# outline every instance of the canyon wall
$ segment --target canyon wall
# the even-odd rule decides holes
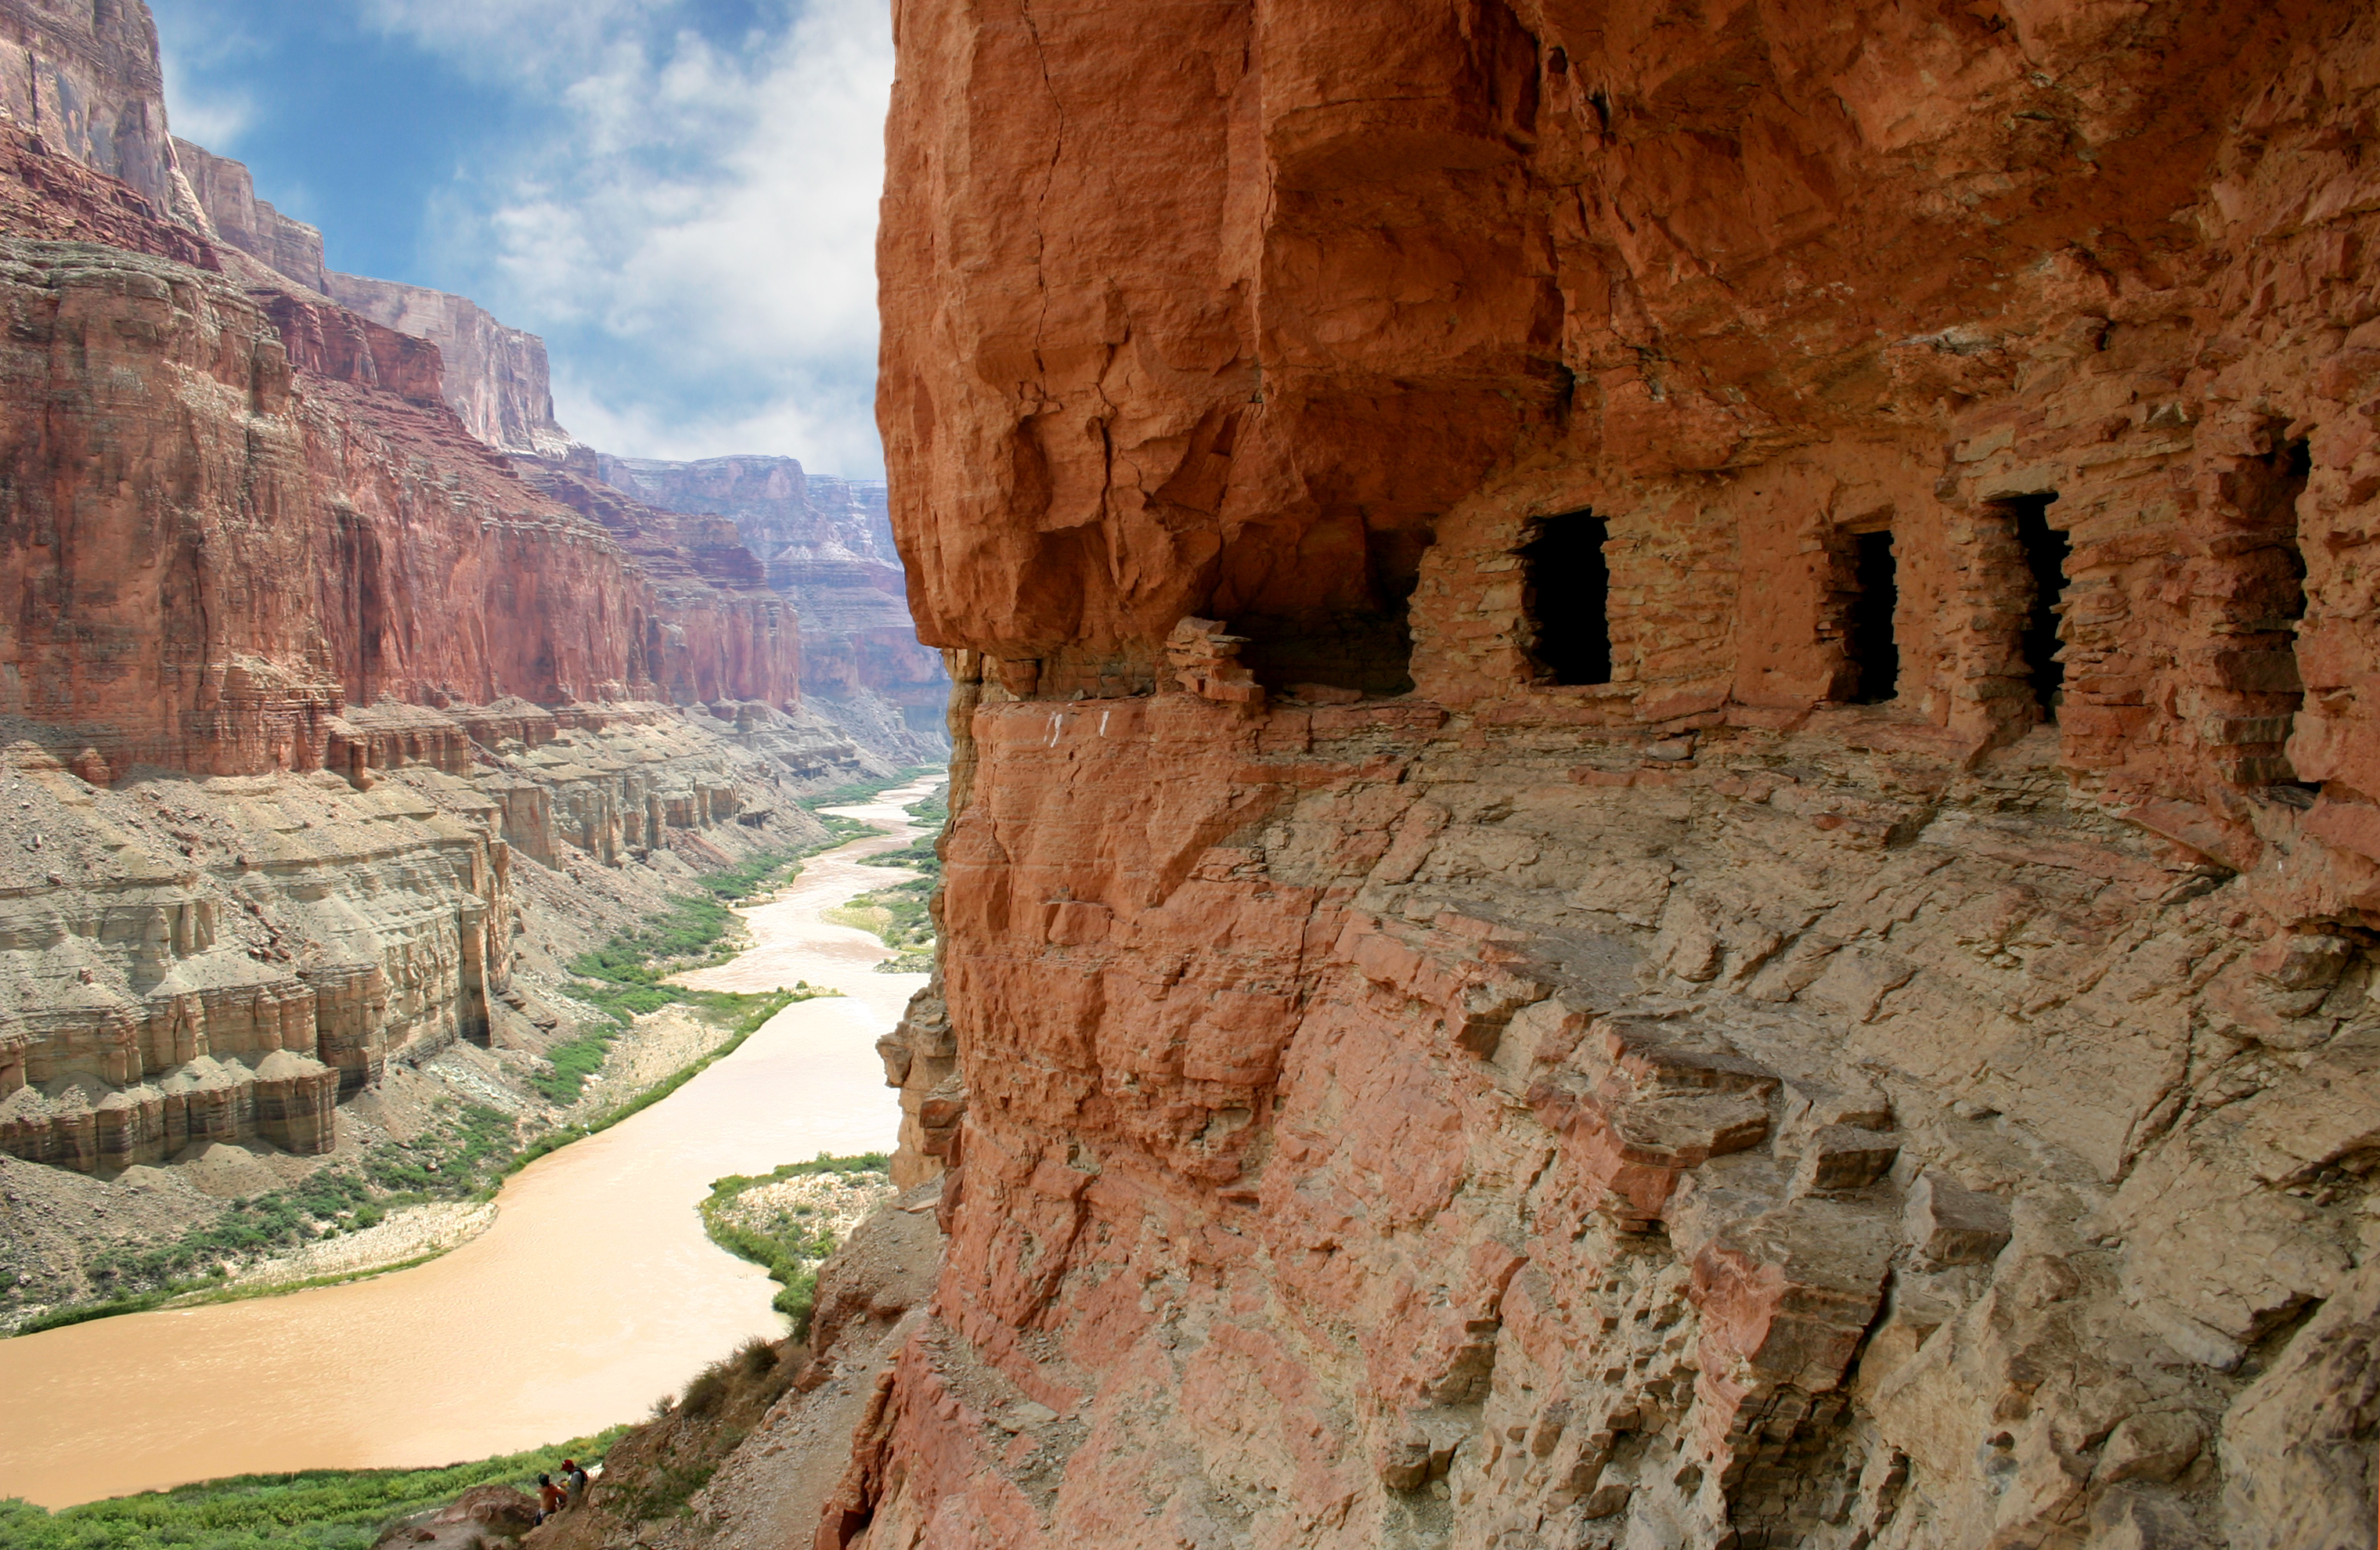
[[[2372,1543],[2380,1379],[2380,664],[2374,648],[2380,394],[2380,18],[2346,0],[1621,7],[1559,0],[1132,2],[1091,8],[901,6],[880,262],[886,339],[879,404],[914,615],[959,668],[939,980],[884,1050],[906,1108],[902,1181],[943,1176],[938,1291],[870,1399],[821,1546],[2344,1546]]]
[[[205,229],[193,191],[177,169],[163,102],[163,79],[153,20],[145,5],[116,0],[12,0],[0,7],[0,115],[37,139],[45,149],[120,180],[166,216]]]
[[[329,287],[321,230],[280,213],[271,202],[257,198],[250,173],[243,163],[219,156],[177,137],[172,140],[176,162],[215,237],[253,257],[282,276],[312,292],[327,295]]]
[[[576,443],[555,420],[545,345],[539,336],[504,324],[468,298],[413,285],[331,272],[322,288],[346,308],[382,324],[437,344],[447,367],[447,398],[472,434],[497,451],[556,457],[566,454]]]
[[[727,522],[653,512],[601,487],[535,481],[468,431],[448,404],[439,347],[346,309],[301,283],[237,163],[193,158],[220,220],[197,224],[24,127],[0,132],[0,572],[10,590],[0,634],[0,1152],[103,1175],[232,1140],[320,1155],[338,1145],[336,1104],[455,1041],[504,1042],[525,898],[603,931],[626,926],[697,871],[811,842],[823,831],[793,797],[888,768],[799,708],[799,643],[788,609]]]
[[[281,278],[386,327],[435,344],[443,365],[443,396],[473,436],[496,451],[536,456],[564,457],[576,443],[555,420],[545,345],[540,336],[504,324],[468,298],[427,288],[329,271],[320,230],[284,215],[257,196],[247,165],[176,138],[172,142],[176,161],[203,215],[206,233],[253,258]]]
[[[877,735],[905,738],[917,757],[939,757],[950,681],[939,653],[919,642],[906,606],[905,571],[891,530],[886,487],[880,481],[848,480],[808,474],[795,459],[736,455],[686,463],[597,455],[596,471],[601,480],[650,504],[678,512],[717,514],[733,519],[745,545],[761,558],[768,584],[792,599],[801,624],[804,693],[853,708],[872,699],[889,702],[896,720]]]
[[[438,398],[435,352],[354,316],[282,296],[259,299],[200,270],[119,250],[22,240],[0,245],[12,329],[3,379],[21,386],[0,418],[0,462],[15,493],[0,545],[23,602],[0,625],[0,710],[79,730],[115,769],[137,762],[223,774],[322,765],[329,717],[348,702],[488,703],[514,694],[543,703],[637,698],[747,699],[788,707],[797,698],[797,644],[781,601],[764,590],[662,585],[602,528],[533,489],[467,435]]]

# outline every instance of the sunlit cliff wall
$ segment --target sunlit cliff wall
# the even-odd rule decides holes
[[[322,287],[342,305],[387,326],[436,343],[449,365],[448,398],[471,433],[492,447],[509,452],[560,457],[575,444],[555,419],[545,345],[539,336],[504,324],[468,298],[417,286],[333,272]]]
[[[2380,725],[2370,539],[2380,517],[2379,18],[2349,3],[1607,6],[1585,0],[899,6],[882,272],[881,420],[916,618],[963,666],[939,991],[885,1047],[905,1107],[904,1179],[943,1169],[948,1252],[934,1306],[878,1392],[821,1545],[2349,1545],[2373,1538],[2380,1165]]]
[[[550,905],[575,867],[644,868],[638,889],[818,836],[790,793],[880,768],[847,739],[799,717],[799,641],[788,609],[728,525],[636,507],[588,515],[474,437],[446,403],[439,348],[340,307],[289,272],[319,264],[319,243],[288,245],[235,162],[200,167],[222,223],[142,173],[133,125],[171,165],[146,11],[100,4],[82,31],[30,5],[0,5],[0,34],[36,50],[31,77],[116,137],[68,139],[18,113],[0,140],[0,1151],[103,1174],[219,1141],[261,1139],[303,1154],[334,1145],[337,1102],[459,1039],[490,1043],[504,1021],[524,869]],[[574,909],[607,920],[600,891]]]

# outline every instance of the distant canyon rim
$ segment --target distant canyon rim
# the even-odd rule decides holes
[[[1750,1550],[2346,1550],[2374,1544],[2380,1380],[2380,12],[2345,0],[2023,0],[1615,6],[1578,0],[1133,0],[1064,8],[901,4],[880,254],[886,508],[915,636],[948,667],[952,782],[935,976],[880,1049],[901,1098],[903,1198],[822,1278],[810,1366],[674,1518],[641,1523],[626,1489],[531,1539],[541,1545]],[[292,1137],[413,1041],[497,1029],[518,897],[799,827],[779,792],[830,742],[799,597],[738,471],[676,473],[553,446],[536,395],[444,387],[457,369],[525,381],[534,352],[462,311],[308,272],[304,236],[166,139],[136,7],[65,20],[19,2],[6,82],[11,553],[26,599],[5,642],[31,816],[6,966],[32,988],[1,1034],[126,1116],[192,1066],[220,1028],[257,1132]],[[144,767],[221,792],[245,862],[133,822]],[[294,939],[337,844],[387,870],[358,928]],[[847,654],[894,734],[941,684],[892,638]],[[251,585],[266,567],[315,579],[298,600]]]

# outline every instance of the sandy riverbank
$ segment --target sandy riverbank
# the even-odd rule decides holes
[[[747,1339],[783,1334],[766,1274],[710,1241],[697,1209],[714,1180],[817,1155],[891,1149],[900,1114],[872,1047],[922,977],[874,975],[882,944],[818,919],[818,913],[887,878],[847,858],[902,844],[916,831],[899,814],[929,782],[858,809],[895,831],[814,859],[784,896],[752,911],[756,945],[735,963],[701,973],[743,981],[717,988],[766,989],[802,979],[846,992],[794,1004],[667,1098],[532,1164],[505,1184],[493,1225],[435,1260],[393,1274],[268,1297],[115,1317],[0,1341],[0,1388],[18,1401],[0,1410],[0,1493],[55,1506],[223,1475],[322,1468],[413,1467],[506,1453],[627,1420]]]

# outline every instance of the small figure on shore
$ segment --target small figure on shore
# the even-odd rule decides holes
[[[540,1525],[564,1508],[566,1502],[565,1491],[554,1483],[548,1473],[539,1473],[536,1478],[540,1504],[534,1525]]]
[[[576,1507],[582,1501],[589,1483],[589,1473],[571,1459],[565,1459],[562,1462],[567,1506]]]

